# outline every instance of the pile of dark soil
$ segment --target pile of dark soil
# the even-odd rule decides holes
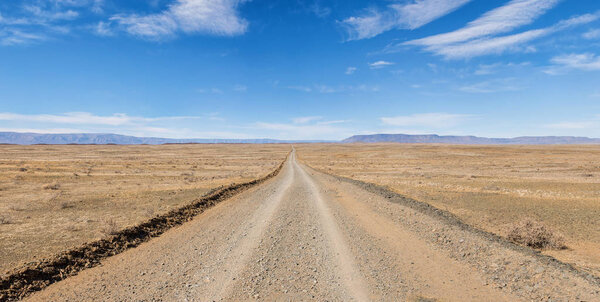
[[[81,270],[97,266],[101,260],[125,251],[162,234],[170,228],[183,224],[216,204],[263,182],[277,175],[281,170],[287,158],[275,170],[266,176],[249,182],[231,185],[215,189],[198,199],[187,205],[151,219],[141,224],[118,231],[111,236],[107,238],[85,244],[77,248],[62,253],[50,258],[17,269],[0,279],[0,301],[11,301],[21,299],[34,291],[38,291],[51,284],[77,274]]]

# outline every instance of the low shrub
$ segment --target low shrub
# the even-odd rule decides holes
[[[508,232],[507,238],[513,242],[531,247],[537,249],[566,249],[565,240],[561,234],[555,232],[543,224],[532,219],[526,219],[511,226]]]
[[[110,218],[106,220],[105,219],[104,224],[101,230],[104,234],[108,235],[112,235],[116,234],[119,230],[119,228],[117,224],[114,219]]]
[[[43,189],[46,190],[59,190],[60,188],[60,184],[56,183],[51,183],[53,184],[47,184],[43,186]]]
[[[12,221],[11,217],[5,214],[0,214],[0,224],[11,224],[12,222]]]

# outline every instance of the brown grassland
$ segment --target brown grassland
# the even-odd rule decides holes
[[[283,161],[290,149],[287,145],[173,145],[151,146],[23,146],[2,145],[0,151],[0,274],[37,259],[47,257],[76,246],[106,236],[123,228],[137,224],[154,216],[186,204],[219,186],[243,182],[261,177],[271,172]]]
[[[539,223],[564,237],[567,249],[547,249],[542,252],[600,276],[600,146],[485,146],[437,145],[370,144],[308,144],[296,146],[299,159],[311,166],[326,172],[384,186],[403,195],[451,212],[467,223],[507,238],[511,230],[531,227],[530,221]],[[545,233],[547,229],[541,228],[534,231]]]

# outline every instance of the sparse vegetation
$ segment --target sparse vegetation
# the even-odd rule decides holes
[[[37,259],[51,256],[65,250],[97,239],[116,230],[117,226],[124,227],[139,223],[195,200],[213,188],[236,182],[243,182],[266,175],[278,166],[291,148],[285,145],[175,145],[153,146],[27,146],[1,145],[0,152],[0,226],[0,273]],[[190,170],[191,165],[196,167],[194,171]]]
[[[57,206],[58,206],[59,209],[63,209],[72,208],[73,206],[70,202],[66,201],[60,201]]]
[[[565,240],[563,236],[553,231],[543,224],[533,219],[528,218],[520,222],[512,225],[508,231],[507,238],[512,241],[517,243],[537,249],[564,249],[568,247],[565,244]]]
[[[43,187],[44,190],[59,190],[60,188],[60,184],[56,183],[51,183],[53,184],[45,184]]]
[[[13,222],[10,216],[6,214],[0,214],[0,224],[2,225],[7,224],[11,224]]]
[[[511,240],[542,249],[543,253],[577,265],[600,276],[600,202],[600,146],[567,145],[563,146],[501,146],[386,144],[313,144],[296,146],[300,160],[323,171],[385,186],[408,197],[431,204],[436,207],[453,213],[469,224],[507,238],[512,230]],[[520,230],[532,233],[518,233],[519,229],[513,230],[515,222],[525,221],[527,217],[535,217],[544,227]],[[569,249],[560,249],[561,241],[556,231],[562,233]]]
[[[109,218],[105,220],[103,226],[100,231],[106,235],[112,235],[116,234],[119,230],[119,227],[115,220],[113,218]]]

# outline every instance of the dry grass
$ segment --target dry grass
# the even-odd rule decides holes
[[[46,190],[59,190],[60,188],[60,184],[56,183],[52,183],[54,184],[47,184],[43,186],[43,189]]]
[[[3,224],[8,224],[12,223],[12,220],[10,216],[6,214],[0,214],[0,224],[5,225]]]
[[[563,236],[557,233],[538,221],[530,219],[525,219],[525,220],[510,227],[507,233],[507,238],[512,241],[524,245],[537,249],[566,249],[565,240]]]
[[[101,228],[101,232],[107,235],[112,235],[116,234],[119,230],[119,226],[113,218],[108,218],[102,223],[104,224]]]
[[[299,158],[313,167],[335,174],[386,186],[399,193],[430,204],[453,213],[468,223],[508,238],[512,226],[528,218],[541,222],[548,228],[564,235],[565,243],[569,248],[562,250],[546,250],[545,253],[600,275],[600,190],[600,146],[471,146],[384,144],[319,144],[296,146]]]
[[[277,167],[291,148],[285,145],[175,145],[153,146],[9,146],[0,146],[0,260],[0,273],[20,265],[111,234],[120,229],[136,224],[190,202],[215,187],[248,181],[268,174]]]

